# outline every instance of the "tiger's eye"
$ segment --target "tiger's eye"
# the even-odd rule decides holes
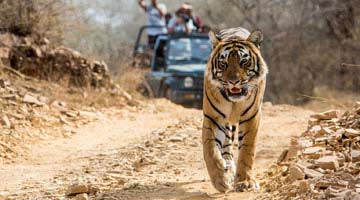
[[[247,71],[247,75],[250,76],[254,76],[255,74],[255,72],[253,71]]]
[[[223,68],[225,67],[227,63],[226,62],[225,60],[220,60],[220,67]]]

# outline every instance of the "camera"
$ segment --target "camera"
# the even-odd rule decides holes
[[[182,14],[184,15],[179,16],[184,20],[184,22],[188,23],[190,19],[190,17],[186,15]]]

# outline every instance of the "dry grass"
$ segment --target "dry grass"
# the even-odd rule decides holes
[[[356,101],[360,101],[360,97],[354,93],[347,91],[341,91],[324,86],[320,86],[322,87],[316,87],[314,90],[314,96],[308,97],[312,100],[303,106],[304,107],[311,110],[318,111],[322,111],[330,109],[336,109],[345,110],[353,107]]]
[[[136,68],[129,66],[126,67],[122,69],[122,73],[116,78],[115,82],[120,85],[123,89],[133,96],[138,99],[143,99],[145,98],[141,93],[139,90],[139,86],[143,83],[145,74],[151,70],[148,68]]]

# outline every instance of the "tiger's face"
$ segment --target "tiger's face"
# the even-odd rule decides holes
[[[258,35],[259,33],[256,35],[251,34],[248,40],[238,39],[240,38],[234,38],[224,41],[219,40],[214,42],[214,38],[210,39],[213,41],[213,51],[209,61],[211,73],[210,74],[211,80],[210,82],[220,89],[221,92],[226,95],[228,99],[234,102],[249,98],[253,92],[257,89],[259,82],[265,77],[264,74],[266,69],[261,69],[263,61],[259,51],[259,47],[262,39],[262,35]]]

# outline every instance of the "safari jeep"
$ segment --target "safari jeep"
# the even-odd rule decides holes
[[[154,51],[151,63],[151,71],[144,76],[151,94],[155,97],[164,97],[176,103],[186,105],[197,106],[201,106],[203,93],[203,76],[207,61],[211,51],[211,47],[209,39],[207,35],[198,33],[193,33],[189,35],[182,34],[178,35],[161,35],[158,37],[154,46]]]

